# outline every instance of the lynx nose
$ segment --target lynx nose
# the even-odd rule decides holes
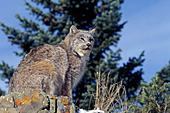
[[[92,45],[89,43],[85,44],[89,47]]]

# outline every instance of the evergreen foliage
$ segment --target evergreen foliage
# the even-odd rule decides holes
[[[2,60],[2,64],[0,64],[0,71],[1,69],[0,78],[1,80],[6,81],[4,82],[8,84],[11,77],[15,70],[13,67],[14,66],[9,66],[8,64],[3,61]],[[5,91],[4,91],[0,89],[0,96],[3,95],[5,95]]]
[[[10,66],[3,61],[2,60],[2,64],[0,64],[0,70],[2,70],[2,73],[0,73],[0,79],[4,81],[6,81],[4,82],[8,84],[12,74],[13,74],[15,69],[11,66]],[[0,89],[0,96],[3,95],[5,95],[5,91],[4,91]]]
[[[119,69],[119,75],[121,76],[118,76],[118,81],[122,80],[124,81],[123,85],[126,87],[126,91],[128,99],[129,99],[134,96],[135,96],[135,92],[140,86],[140,85],[142,78],[141,73],[142,75],[143,71],[144,70],[140,69],[136,71],[134,71],[136,67],[141,66],[143,65],[139,62],[144,62],[144,59],[141,58],[144,56],[144,50],[138,58],[134,57],[133,58],[129,58],[129,61],[121,67]]]
[[[4,91],[0,89],[0,95],[5,95],[5,91]]]
[[[90,61],[87,65],[87,67],[84,78],[78,87],[74,91],[74,102],[81,107],[86,108],[89,106],[89,97],[86,98],[87,94],[87,90],[90,91],[94,91],[96,83],[95,78],[95,72],[97,72],[100,66],[101,72],[110,72],[111,77],[110,82],[117,82],[124,78],[123,84],[126,88],[128,93],[128,98],[135,94],[134,93],[142,80],[142,69],[136,69],[136,67],[141,66],[144,61],[143,57],[143,53],[137,58],[130,58],[128,62],[121,67],[119,67],[118,63],[121,59],[120,54],[121,50],[116,48],[121,36],[119,33],[123,27],[126,22],[122,23],[119,22],[121,18],[120,7],[124,0],[71,0],[59,0],[55,2],[51,0],[31,0],[31,2],[25,2],[27,9],[30,13],[35,19],[30,20],[25,17],[21,17],[18,13],[16,17],[20,22],[20,26],[24,29],[15,29],[17,28],[7,26],[3,23],[0,24],[2,30],[8,37],[9,42],[13,44],[18,46],[23,51],[19,52],[15,51],[15,54],[19,56],[23,56],[28,53],[31,49],[44,44],[56,44],[61,41],[65,37],[68,32],[71,25],[74,24],[79,29],[84,29],[88,30],[93,28],[96,24],[95,45],[90,57]],[[14,68],[9,66],[1,64],[0,69],[2,72],[1,77],[9,80],[12,75]],[[92,101],[93,106],[95,101]]]
[[[9,66],[8,64],[3,61],[2,60],[2,64],[0,64],[0,70],[4,70],[2,71],[4,72],[0,73],[0,77],[2,80],[7,79],[7,82],[5,83],[9,83],[9,81],[11,77],[11,76],[14,72],[16,70],[12,67],[14,66]]]
[[[158,75],[162,81],[163,82],[170,82],[170,62],[169,60],[169,64],[161,69],[161,71],[157,72]]]
[[[141,94],[139,95],[137,100],[136,103],[138,103],[138,104],[133,104],[131,109],[129,109],[129,113],[131,110],[131,112],[133,111],[134,113],[138,112],[145,113],[165,113],[170,112],[170,83],[164,82],[163,81],[157,74],[156,77],[152,78],[152,82],[148,83],[144,82],[141,83]],[[140,102],[141,106],[139,106],[139,104]]]

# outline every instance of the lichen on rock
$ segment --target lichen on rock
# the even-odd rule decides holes
[[[44,91],[36,90],[28,90],[20,93],[16,92],[11,93],[0,97],[0,113],[75,113],[75,106],[69,98],[65,96],[60,96],[58,97],[52,96],[43,92]]]

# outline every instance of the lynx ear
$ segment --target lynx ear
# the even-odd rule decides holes
[[[70,33],[74,33],[72,34],[77,33],[78,29],[77,30],[76,26],[72,25],[70,28]]]
[[[92,35],[94,35],[95,29],[94,27],[93,29],[89,31]]]

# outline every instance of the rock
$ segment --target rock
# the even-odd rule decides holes
[[[64,96],[61,96],[57,97],[49,95],[41,91],[37,90],[29,90],[19,93],[13,93],[5,95],[0,97],[0,113],[75,113],[75,106],[68,97]]]
[[[68,97],[61,97],[63,96],[57,98],[57,113],[62,113],[60,112],[65,113],[75,113],[75,106],[70,100]]]
[[[64,96],[55,97],[38,90],[29,90],[19,93],[17,93],[17,92],[5,95],[0,97],[0,113],[104,113],[103,111],[99,110],[91,110],[87,111],[82,109],[78,109],[72,102],[68,97]]]

